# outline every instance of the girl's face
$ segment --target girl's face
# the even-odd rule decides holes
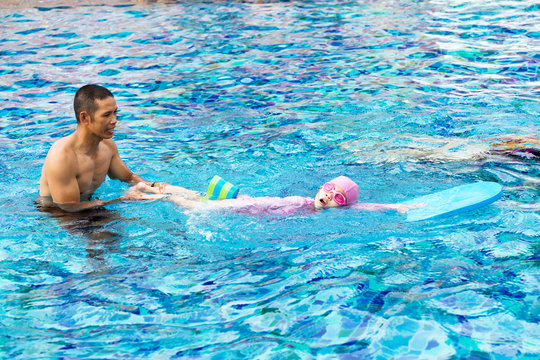
[[[337,207],[345,204],[346,200],[343,189],[338,185],[331,183],[325,183],[319,190],[315,197],[314,204],[315,208],[324,208]]]

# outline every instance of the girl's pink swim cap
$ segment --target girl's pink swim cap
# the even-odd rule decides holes
[[[345,194],[346,200],[346,204],[350,204],[358,200],[359,189],[357,184],[349,178],[345,176],[340,176],[330,181],[332,183],[340,186],[343,190]]]

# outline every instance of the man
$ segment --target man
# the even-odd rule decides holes
[[[85,85],[77,91],[74,101],[74,108],[77,121],[77,127],[75,132],[55,142],[51,147],[46,157],[42,170],[40,182],[40,190],[38,202],[45,206],[57,206],[67,212],[77,212],[124,200],[138,200],[137,194],[130,194],[107,201],[97,200],[91,200],[92,194],[103,182],[107,174],[111,179],[118,179],[132,185],[141,182],[154,187],[157,183],[150,183],[139,176],[131,172],[121,159],[115,143],[112,139],[117,122],[117,105],[111,92],[102,86],[94,85]],[[160,183],[156,185],[161,188],[165,185]]]

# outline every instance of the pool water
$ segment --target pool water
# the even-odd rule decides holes
[[[390,159],[386,156],[397,149],[418,146],[434,151],[447,139],[482,145],[499,135],[539,135],[540,8],[535,1],[427,1],[198,1],[82,3],[29,2],[0,5],[0,185],[0,358],[19,359],[536,359],[540,352],[539,159],[523,157],[496,157],[427,161],[403,153]],[[75,130],[72,102],[75,91],[88,82],[106,86],[114,93],[121,111],[115,138],[123,159],[134,172],[150,180],[167,182],[203,192],[215,174],[241,187],[241,193],[256,196],[313,196],[323,182],[343,173],[359,182],[361,201],[393,203],[475,181],[496,181],[504,187],[504,196],[491,206],[449,218],[412,223],[396,212],[364,212],[342,209],[282,216],[253,216],[220,212],[186,212],[167,202],[121,203],[80,216],[41,212],[34,206],[42,163],[51,143]],[[119,196],[128,186],[108,179],[95,195],[103,199]]]

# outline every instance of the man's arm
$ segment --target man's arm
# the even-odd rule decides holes
[[[69,212],[78,212],[96,208],[109,204],[117,203],[122,201],[135,200],[142,200],[129,194],[123,196],[109,200],[96,200],[85,202],[77,202],[61,203],[55,202],[55,204],[63,210]]]
[[[120,157],[117,147],[113,140],[108,140],[106,143],[112,153],[111,163],[108,172],[108,176],[112,179],[117,179],[127,183],[133,186],[139,183],[143,183],[158,190],[157,193],[165,193],[165,189],[168,184],[161,182],[150,182],[135,174],[130,170]]]
[[[117,147],[113,140],[103,140],[106,141],[105,145],[108,146],[112,154],[111,161],[108,172],[108,176],[112,179],[117,179],[130,184],[130,185],[134,185],[140,182],[150,185],[150,183],[141,177],[133,173],[129,169],[120,157]]]

